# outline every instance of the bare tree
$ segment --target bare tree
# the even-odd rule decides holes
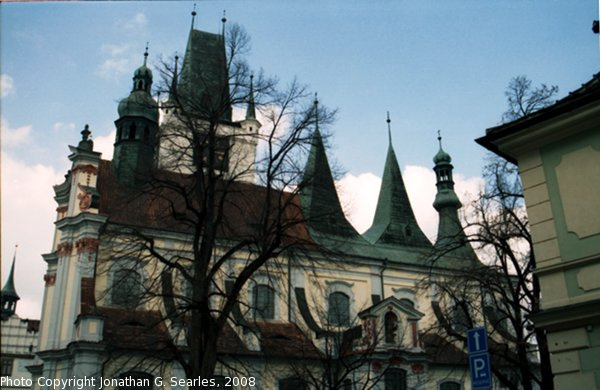
[[[553,98],[558,92],[558,86],[542,84],[538,87],[533,87],[531,81],[524,75],[520,75],[512,78],[505,92],[507,99],[508,108],[504,113],[502,117],[502,122],[509,122],[525,116],[548,106],[553,103]]]
[[[534,271],[536,263],[517,167],[499,157],[492,157],[484,169],[486,188],[471,205],[471,212],[466,218],[466,240],[474,246],[485,264],[474,262],[444,276],[434,275],[423,283],[426,287],[435,291],[434,311],[440,323],[426,332],[444,334],[445,341],[462,347],[466,345],[466,330],[475,326],[485,325],[490,333],[490,349],[493,373],[504,386],[513,389],[532,389],[535,384],[545,389],[551,389],[553,385],[546,335],[543,331],[534,327],[528,317],[540,309],[540,287]],[[434,262],[445,256],[451,256],[458,246],[452,244],[437,247]]]
[[[322,126],[333,121],[334,112],[312,104],[307,88],[294,80],[283,90],[279,89],[277,80],[265,77],[261,71],[254,78],[244,58],[250,38],[235,24],[220,38],[226,50],[223,60],[225,72],[206,75],[183,68],[180,76],[176,65],[163,63],[163,82],[159,89],[170,96],[162,106],[166,114],[157,140],[158,168],[135,172],[135,186],[120,185],[113,195],[118,203],[102,232],[102,243],[97,269],[97,275],[118,275],[106,291],[107,295],[114,294],[120,277],[128,289],[121,294],[131,299],[130,308],[140,307],[157,313],[153,326],[169,333],[169,340],[156,346],[153,356],[178,361],[188,378],[211,378],[219,359],[219,345],[227,335],[240,336],[233,326],[252,328],[239,314],[242,305],[249,305],[245,292],[248,284],[258,272],[287,268],[293,253],[315,248],[306,231],[304,217],[300,209],[298,193],[311,178],[303,176],[302,161],[310,145],[317,122]],[[247,110],[245,121],[231,122],[231,107]],[[139,281],[132,281],[128,272],[142,269],[145,276]],[[114,258],[131,259],[130,263],[113,261]],[[189,388],[203,387],[198,383],[192,383]],[[263,126],[256,120],[259,115]]]

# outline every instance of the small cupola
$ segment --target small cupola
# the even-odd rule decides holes
[[[121,100],[118,106],[119,118],[128,117],[141,117],[158,123],[158,107],[157,103],[152,97],[151,93],[152,79],[153,81],[152,71],[147,67],[148,47],[145,49],[143,65],[138,68],[134,71],[132,91],[129,96]]]

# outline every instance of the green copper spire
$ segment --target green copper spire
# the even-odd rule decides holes
[[[13,260],[9,274],[9,275],[1,291],[1,317],[3,320],[9,317],[15,313],[16,303],[20,298],[16,292],[14,284],[14,271],[16,259],[16,254],[17,246],[15,246],[15,250]]]
[[[362,235],[372,243],[425,247],[431,247],[431,244],[420,228],[416,220],[406,191],[401,172],[391,141],[391,132],[389,112],[387,118],[389,143],[381,187],[376,210],[372,226]]]
[[[251,75],[250,78],[250,83],[249,100],[245,119],[256,119],[255,104],[253,88],[253,75]]]
[[[315,113],[315,129],[304,175],[300,196],[303,212],[309,226],[315,231],[326,236],[346,239],[361,238],[346,219],[341,207],[326,154],[318,124],[318,101],[315,97],[314,107]]]
[[[148,45],[146,46],[143,65],[138,68],[134,71],[132,91],[128,97],[121,100],[118,106],[119,117],[143,117],[154,122],[158,122],[158,106],[151,94],[151,89],[153,78],[152,71],[147,67]]]
[[[221,34],[215,34],[192,29],[189,35],[186,50],[181,69],[181,74],[178,84],[179,97],[183,100],[183,108],[200,117],[211,117],[218,113],[222,120],[231,121],[231,114],[229,80],[224,40]]]
[[[443,150],[441,140],[441,136],[438,129],[439,152],[434,156],[435,167],[437,192],[433,205],[439,214],[439,221],[437,238],[435,247],[441,250],[450,252],[454,255],[458,255],[470,259],[476,259],[476,256],[471,246],[468,242],[458,216],[458,210],[462,205],[454,191],[453,168],[450,155]]]

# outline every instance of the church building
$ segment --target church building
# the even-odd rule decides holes
[[[287,164],[274,152],[268,160],[261,160],[268,131],[259,107],[260,80],[231,62],[224,32],[216,34],[196,30],[192,24],[182,65],[174,61],[167,99],[153,97],[155,78],[144,53],[143,64],[134,71],[131,93],[119,103],[113,159],[107,161],[95,150],[88,124],[76,146],[69,146],[71,166],[63,183],[54,186],[57,204],[56,229],[51,251],[42,256],[47,265],[36,365],[29,367],[35,378],[101,378],[109,381],[102,387],[183,389],[191,386],[184,365],[206,349],[193,347],[198,340],[211,344],[194,327],[194,313],[211,314],[207,327],[218,323],[215,369],[208,386],[247,389],[427,389],[454,390],[471,388],[465,346],[426,331],[438,323],[452,324],[453,319],[442,318],[444,303],[427,280],[451,278],[453,271],[484,267],[465,238],[457,213],[462,205],[454,191],[453,166],[440,141],[434,158],[437,192],[434,205],[440,216],[437,242],[432,244],[421,230],[413,213],[390,136],[378,202],[372,226],[361,236],[346,219],[339,200],[319,124],[321,111],[317,100],[305,111],[306,151],[299,172],[275,170],[274,163]],[[202,258],[206,237],[214,237],[206,265],[197,262]],[[232,108],[245,109],[243,120],[232,119]],[[205,307],[197,303],[201,293],[211,298]],[[450,245],[453,250],[432,256]],[[278,152],[290,145],[279,143]],[[269,258],[259,264],[262,254]],[[288,127],[300,126],[291,120]]]

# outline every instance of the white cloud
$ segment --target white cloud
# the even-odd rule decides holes
[[[139,12],[132,17],[126,20],[121,20],[119,24],[125,29],[130,31],[135,32],[142,30],[148,23],[147,17],[143,13]]]
[[[103,78],[109,80],[116,80],[119,76],[128,72],[132,72],[132,65],[130,65],[130,60],[126,58],[107,58],[99,67],[97,73]]]
[[[67,123],[61,122],[55,122],[53,126],[54,131],[65,132],[73,132],[75,129],[75,124],[71,122]]]
[[[3,98],[10,95],[15,93],[15,90],[14,81],[12,77],[6,74],[2,74],[0,77],[0,83],[1,97]]]
[[[112,57],[118,56],[123,54],[132,46],[128,44],[117,45],[111,44],[102,44],[101,46],[101,50],[103,53],[107,53]]]
[[[116,135],[116,130],[112,130],[108,135],[96,137],[93,139],[94,143],[94,151],[102,153],[102,159],[107,160],[111,160],[113,156],[114,144],[115,139]]]
[[[346,174],[343,178],[336,182],[337,189],[344,212],[351,223],[357,230],[358,232],[362,233],[368,229],[372,223],[381,184],[381,178],[371,173],[367,172],[358,175]]]
[[[361,233],[368,229],[371,225],[375,211],[381,183],[381,178],[371,173],[363,173],[358,175],[347,174],[337,183],[338,191],[345,214],[354,227]],[[433,242],[437,234],[438,220],[438,214],[433,205],[437,189],[435,185],[435,174],[430,168],[410,165],[405,167],[402,175],[412,208],[418,223],[425,235]],[[478,194],[483,184],[483,179],[479,177],[466,177],[458,173],[454,173],[455,191],[464,205],[468,206],[469,201]]]
[[[3,148],[8,148],[23,144],[28,142],[29,140],[32,127],[30,126],[23,126],[15,128],[11,128],[8,122],[2,117],[0,120],[0,124],[2,139],[2,144]]]
[[[39,255],[50,252],[53,234],[56,204],[53,198],[54,194],[52,186],[64,182],[64,177],[53,168],[42,164],[29,165],[12,157],[9,153],[3,153],[1,166],[2,172],[2,244],[2,274],[7,275],[11,262],[5,260],[13,258],[14,244],[19,244],[15,274],[15,286],[21,298],[17,306],[17,312],[21,317],[32,318],[40,318],[40,314],[44,287],[43,276],[47,267]]]

